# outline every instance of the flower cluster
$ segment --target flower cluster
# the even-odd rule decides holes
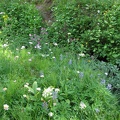
[[[43,97],[45,98],[52,95],[52,92],[54,88],[52,86],[48,87],[46,90],[45,88],[42,94]]]
[[[42,105],[44,110],[49,111],[48,116],[51,117],[54,115],[52,112],[50,112],[52,106],[56,106],[58,101],[57,97],[58,99],[58,92],[61,90],[59,88],[55,88],[51,86],[47,88],[44,88],[43,93],[42,91],[42,96],[41,101],[42,99],[43,103]]]
[[[42,91],[40,87],[39,88],[37,82],[35,81],[32,85],[32,87],[30,87],[29,83],[25,83],[24,88],[28,89],[28,94],[26,95],[27,94],[23,94],[23,98],[27,99],[33,102],[37,100],[41,100],[39,101],[42,102],[42,106],[43,110],[45,110],[50,118],[51,117],[54,115],[51,111],[51,107],[54,106],[56,106],[58,101],[58,93],[60,90],[59,88],[55,88],[52,86],[47,87],[49,88],[44,88]]]
[[[51,86],[45,89],[44,90],[42,94],[43,99],[44,98],[48,98],[49,97],[50,98],[57,99],[57,95],[60,90],[57,88],[55,88]]]
[[[84,57],[86,55],[84,53],[80,53],[79,55],[80,57]]]
[[[29,84],[30,83],[27,83],[23,86],[26,88],[28,88]]]

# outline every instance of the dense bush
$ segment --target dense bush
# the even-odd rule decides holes
[[[29,34],[39,33],[40,31],[41,26],[43,26],[42,19],[42,18],[39,13],[39,12],[35,7],[33,4],[30,4],[26,2],[17,0],[18,1],[13,1],[5,0],[0,6],[1,7],[0,9],[2,13],[0,16],[1,23],[0,26],[1,29],[3,34],[3,40],[8,39],[10,40],[8,41],[13,41],[14,44],[14,42],[21,43],[27,43],[27,42],[29,38]]]
[[[82,35],[84,41],[88,42],[88,51],[90,51],[96,54],[97,56],[102,57],[107,57],[108,60],[114,62],[116,62],[116,59],[120,59],[120,39],[119,41],[120,35],[119,33],[120,29],[120,18],[119,20],[120,12],[120,5],[113,5],[110,9],[104,12],[105,11],[100,11],[102,12],[100,16],[97,20],[96,25],[93,30],[86,30]]]
[[[105,58],[109,61],[113,62],[114,63],[117,61],[115,60],[120,58],[120,47],[119,49],[120,44],[119,37],[120,39],[119,30],[120,22],[119,18],[120,14],[120,5],[115,2],[109,0],[103,1],[102,0],[98,1],[93,0],[91,3],[89,0],[82,1],[76,0],[69,1],[67,0],[63,0],[55,2],[53,9],[53,13],[55,17],[55,22],[53,22],[52,26],[50,26],[48,30],[50,35],[51,38],[52,36],[52,40],[57,41],[57,42],[65,45],[69,43],[70,44],[71,43],[75,45],[76,52],[81,50],[81,45],[85,46],[84,47],[85,52],[89,53],[90,55],[93,54],[98,57]]]

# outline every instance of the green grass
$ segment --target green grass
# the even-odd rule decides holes
[[[1,82],[0,89],[0,113],[1,119],[8,119],[27,120],[25,119],[33,120],[31,119],[37,120],[42,119],[40,120],[57,119],[63,120],[72,119],[70,120],[84,119],[89,120],[94,119],[99,120],[97,119],[112,120],[110,119],[118,120],[117,103],[116,99],[106,87],[106,86],[101,84],[101,79],[105,76],[104,71],[96,70],[92,70],[92,65],[94,61],[87,57],[79,57],[73,53],[65,52],[57,47],[51,47],[50,48],[51,44],[42,44],[45,46],[40,50],[34,50],[35,48],[26,49],[11,51],[9,47],[3,48],[1,46],[0,53],[0,67],[1,65],[0,72],[0,78]],[[55,88],[59,88],[61,92],[58,92],[58,96],[56,99],[56,106],[53,105],[54,101],[52,98],[45,98],[41,95],[44,89],[50,87],[48,86],[52,86]],[[38,86],[42,89],[34,94],[28,92],[24,85],[27,83],[29,83],[30,88],[36,80]],[[84,109],[80,109],[80,102],[82,101],[88,106]],[[4,104],[9,104],[9,111],[3,109]],[[47,111],[42,105],[45,101],[48,105]],[[49,118],[48,113],[52,111],[54,113],[53,117]],[[7,90],[3,92],[3,88],[7,88]],[[44,77],[40,77],[41,74],[44,74]],[[23,95],[27,95],[27,98],[24,98]]]

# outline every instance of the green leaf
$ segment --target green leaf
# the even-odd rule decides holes
[[[111,43],[114,43],[114,40],[111,40]]]
[[[34,96],[30,96],[30,100],[35,101],[36,101],[36,98]]]
[[[104,49],[108,48],[107,47],[107,45],[104,45]]]
[[[34,90],[30,87],[28,87],[28,91],[29,91],[34,94]]]
[[[37,82],[35,81],[32,86],[34,93],[38,92],[37,91],[36,88],[37,90]]]
[[[96,41],[97,43],[101,41],[99,40]]]
[[[120,55],[116,54],[111,55],[115,58],[116,58]]]
[[[70,104],[70,100],[68,99],[67,98],[66,103]]]

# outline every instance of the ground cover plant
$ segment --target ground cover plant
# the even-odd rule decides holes
[[[54,28],[47,25],[42,21],[42,17],[38,13],[34,5],[30,5],[39,1],[35,0],[27,2],[23,0],[15,1],[13,0],[8,3],[7,5],[1,4],[0,10],[0,20],[2,21],[0,25],[0,92],[0,120],[119,120],[120,116],[119,114],[120,110],[119,103],[120,97],[119,93],[120,87],[119,81],[120,75],[119,70],[117,66],[110,63],[107,63],[96,60],[94,56],[89,56],[85,49],[83,44],[78,44],[79,49],[76,53],[76,44],[72,43],[70,46],[69,39],[71,41],[72,31],[67,32],[66,39],[69,41],[64,44],[64,32],[63,35],[63,42],[60,42],[57,37],[56,33],[54,33],[55,36],[51,40],[52,34],[49,30]],[[36,20],[34,20],[33,14],[37,15],[36,16]],[[21,11],[28,14],[23,15]],[[17,23],[14,24],[16,18],[17,18]],[[10,20],[14,18],[11,24]],[[19,2],[20,6],[17,6]],[[29,9],[24,9],[27,7]],[[6,6],[8,5],[8,9]],[[22,15],[21,17],[18,15]],[[15,18],[14,13],[16,16]]]

